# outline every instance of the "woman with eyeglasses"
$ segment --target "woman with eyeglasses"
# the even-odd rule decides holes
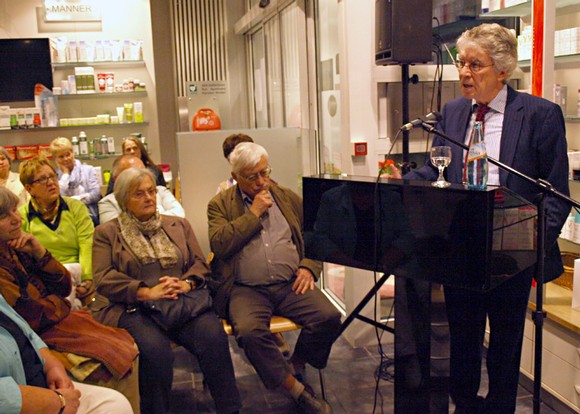
[[[138,350],[131,336],[125,331],[100,324],[85,311],[71,311],[69,302],[66,298],[71,290],[71,275],[38,240],[35,236],[22,230],[22,218],[17,208],[18,198],[8,189],[0,187],[0,295],[30,326],[43,340],[59,359],[68,361],[66,367],[73,380],[88,384],[99,385],[114,389],[124,394],[131,403],[133,409],[122,412],[139,414],[138,371]],[[0,355],[0,366],[3,361]],[[0,412],[5,413],[0,407]]]
[[[19,169],[20,179],[25,188],[31,196],[30,201],[19,209],[22,219],[22,228],[25,232],[32,233],[44,247],[50,251],[52,255],[70,271],[73,278],[73,284],[75,288],[69,298],[74,309],[81,308],[81,303],[77,299],[83,299],[92,293],[92,248],[94,227],[87,208],[83,202],[72,198],[61,196],[57,173],[50,161],[43,157],[36,157],[22,162]]]
[[[207,295],[206,280],[210,272],[189,222],[183,218],[161,215],[157,212],[155,176],[149,169],[132,167],[119,174],[115,181],[114,194],[122,213],[118,217],[101,225],[95,230],[93,252],[93,266],[97,295],[90,308],[96,319],[105,324],[126,329],[132,335],[140,350],[140,389],[142,414],[163,414],[169,411],[173,371],[172,341],[184,347],[197,357],[218,413],[226,414],[237,413],[241,406],[226,335],[221,322],[211,308],[205,307],[194,315],[190,312],[170,325],[159,321],[156,311],[147,305],[153,300],[159,308],[164,307],[178,309],[192,294]]]

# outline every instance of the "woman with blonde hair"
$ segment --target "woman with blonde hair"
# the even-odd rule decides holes
[[[30,201],[19,208],[22,219],[22,230],[33,234],[44,247],[48,249],[57,260],[66,266],[73,276],[73,293],[81,300],[92,292],[92,250],[94,226],[86,206],[81,201],[68,197],[61,197],[58,177],[52,163],[43,157],[36,157],[22,162],[19,169],[20,179],[22,183],[31,196]],[[73,294],[70,298],[74,309],[82,307]]]
[[[89,214],[95,225],[99,225],[98,202],[101,198],[100,187],[96,170],[93,166],[84,164],[75,159],[71,141],[67,138],[63,137],[58,137],[51,142],[50,149],[57,165],[56,171],[58,175],[60,190],[62,195],[77,199],[83,202],[89,210]]]

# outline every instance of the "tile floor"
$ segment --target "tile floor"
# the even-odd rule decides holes
[[[380,362],[379,354],[375,347],[353,349],[344,339],[340,338],[333,347],[328,366],[324,371],[325,385],[328,401],[332,406],[335,414],[369,414],[373,413],[388,414],[393,413],[393,383],[381,379],[378,390],[374,375]],[[290,414],[296,412],[294,403],[282,393],[266,390],[234,340],[230,336],[230,344],[238,385],[244,406],[241,412],[245,414]],[[196,361],[182,348],[176,348],[175,353],[173,394],[171,414],[214,413],[213,403],[208,391],[203,389],[202,377],[198,369],[193,368]],[[533,412],[532,395],[520,386],[516,414],[527,414]],[[317,371],[309,366],[306,374],[307,380],[318,393],[320,389]],[[294,332],[284,334],[288,341],[293,345],[298,335]],[[541,409],[541,414],[559,414],[544,404]],[[374,400],[378,401],[374,410]],[[387,354],[393,350],[385,349]],[[454,409],[451,405],[450,412]]]

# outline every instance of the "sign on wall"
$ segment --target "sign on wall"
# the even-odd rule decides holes
[[[101,21],[101,7],[98,0],[44,0],[45,16],[45,21]]]

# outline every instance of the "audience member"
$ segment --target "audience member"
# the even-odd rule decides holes
[[[139,408],[137,348],[132,338],[126,331],[106,326],[96,322],[87,311],[70,311],[70,304],[66,298],[71,290],[70,274],[32,234],[23,232],[21,228],[21,217],[17,209],[18,197],[5,188],[0,188],[0,292],[8,303],[24,318],[35,332],[52,348],[60,352],[60,356],[73,377],[79,381],[116,389],[124,394],[131,402],[135,412],[139,412]]]
[[[156,200],[157,202],[157,209],[160,214],[171,216],[185,217],[185,211],[179,202],[168,188],[163,186],[156,186],[157,194]],[[113,192],[100,200],[98,205],[100,222],[104,223],[118,217],[121,211]],[[120,173],[129,168],[144,168],[143,162],[138,158],[132,155],[122,155],[115,160],[113,167],[113,177],[116,178]]]
[[[226,137],[222,145],[223,150],[223,154],[225,158],[229,163],[229,157],[231,153],[238,144],[242,142],[254,142],[252,138],[245,134],[239,133],[237,134],[233,134]],[[236,180],[231,175],[228,179],[220,183],[218,186],[216,193],[217,194],[222,191],[226,190],[236,184]]]
[[[13,172],[11,171],[12,159],[4,147],[0,147],[0,186],[4,186],[16,194],[19,198],[19,206],[25,204],[29,199],[29,195],[28,193],[20,181],[18,173]]]
[[[302,412],[315,413],[332,413],[332,408],[322,399],[316,398],[296,377],[301,376],[306,362],[319,369],[326,367],[331,347],[340,328],[341,315],[315,285],[322,263],[304,258],[302,198],[290,190],[272,183],[269,177],[271,171],[266,150],[257,144],[245,142],[237,145],[230,155],[232,175],[238,184],[218,194],[209,203],[208,210],[210,246],[215,256],[212,265],[218,287],[215,297],[217,313],[231,322],[236,339],[268,389],[282,388],[289,392]],[[289,365],[284,358],[271,335],[269,325],[272,314],[288,317],[303,327]]]
[[[122,144],[122,151],[124,155],[132,155],[138,158],[142,161],[146,168],[150,169],[155,178],[156,186],[160,186],[167,187],[167,184],[164,178],[161,168],[155,164],[149,155],[145,147],[139,138],[133,137],[132,136],[125,139]],[[114,176],[109,181],[107,189],[107,195],[112,193],[114,190]]]
[[[30,201],[19,209],[23,220],[22,227],[25,232],[32,233],[44,247],[50,251],[52,255],[70,271],[73,279],[73,290],[69,299],[75,310],[81,307],[80,301],[92,293],[92,249],[94,226],[86,207],[81,201],[67,197],[61,197],[56,170],[46,158],[36,157],[20,164],[20,179],[31,196]]]
[[[210,272],[189,222],[183,218],[160,215],[157,211],[155,177],[150,170],[142,168],[130,168],[121,173],[116,180],[114,194],[122,211],[118,218],[101,225],[95,230],[93,261],[97,295],[90,308],[101,322],[128,330],[134,338],[140,350],[140,388],[142,413],[161,414],[168,412],[173,374],[171,341],[183,346],[197,357],[218,413],[236,413],[241,406],[226,334],[221,323],[209,305],[209,296],[205,281]],[[177,316],[193,297],[205,296],[205,305],[195,313],[189,312],[172,322],[162,322],[159,318],[172,312]]]
[[[101,197],[100,186],[96,170],[92,165],[83,164],[78,160],[75,159],[71,141],[64,137],[58,137],[51,142],[50,149],[57,165],[57,170],[61,195],[77,199],[83,202],[87,207],[91,218],[95,226],[99,224],[97,204]]]
[[[5,414],[29,414],[48,413],[71,414],[137,414],[123,395],[114,390],[102,387],[74,382],[70,380],[62,363],[54,356],[41,339],[30,327],[8,304],[0,294],[0,367],[0,413]]]
[[[254,142],[250,136],[242,133],[228,135],[222,145],[224,158],[229,161],[229,156],[234,149],[239,143],[246,142]],[[273,333],[272,336],[280,350],[285,357],[289,357],[291,353],[291,349],[289,345],[282,334],[283,333]],[[233,176],[229,176],[231,177],[219,184],[216,193],[217,194],[231,187],[237,183]]]

